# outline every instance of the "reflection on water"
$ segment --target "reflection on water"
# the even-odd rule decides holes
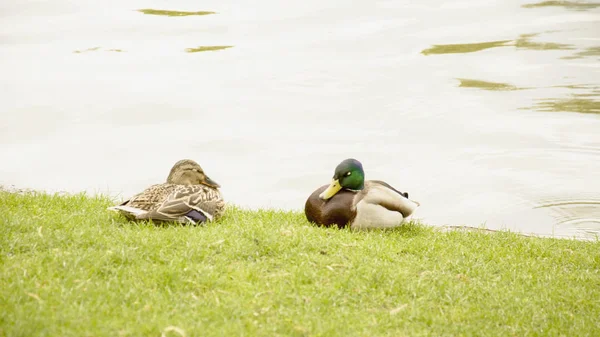
[[[592,90],[586,93],[581,93],[573,94],[574,97],[596,97],[600,96],[600,90],[598,89],[594,90]]]
[[[533,108],[539,111],[558,112],[564,111],[567,112],[594,113],[600,113],[600,101],[595,100],[586,98],[567,98],[563,99],[551,98],[541,99],[541,101],[534,104]]]
[[[583,89],[587,90],[591,89],[592,92],[596,91],[599,88],[592,84],[571,84],[569,85],[560,85],[550,86],[552,87],[559,88],[578,89]]]
[[[526,4],[521,7],[527,8],[550,7],[562,7],[573,10],[581,10],[579,11],[592,9],[600,7],[600,3],[587,2],[577,1],[558,1],[554,0],[552,1],[545,1],[537,3]]]
[[[175,16],[199,16],[203,15],[216,14],[216,12],[208,11],[197,11],[193,12],[179,11],[166,10],[146,9],[140,9],[137,11],[150,15]]]
[[[56,191],[104,193],[123,199],[154,183],[162,181],[174,162],[184,157],[196,160],[221,184],[227,201],[243,207],[301,210],[309,193],[330,180],[334,166],[349,156],[363,161],[368,179],[381,179],[408,193],[422,204],[414,218],[431,225],[463,225],[567,237],[591,237],[600,232],[599,196],[600,186],[600,116],[598,102],[600,87],[598,8],[563,2],[543,2],[522,8],[520,3],[486,0],[466,2],[429,1],[416,3],[403,1],[359,2],[306,0],[302,2],[207,0],[201,4],[221,14],[193,19],[161,19],[155,15],[175,17],[213,14],[209,12],[154,10],[131,11],[141,6],[132,0],[111,3],[111,12],[99,1],[76,7],[73,1],[56,0],[49,3],[38,1],[0,1],[0,89],[3,94],[0,106],[0,185]],[[197,9],[198,1],[180,0],[177,9]],[[192,55],[185,52],[217,51]]]
[[[537,36],[540,34],[536,33],[534,34],[522,34],[515,42],[515,47],[518,48],[533,50],[571,50],[575,48],[569,44],[564,44],[548,42],[534,42],[530,39]]]
[[[467,53],[470,53],[497,47],[506,46],[507,43],[512,42],[512,40],[504,40],[500,41],[496,41],[476,43],[460,44],[456,44],[434,45],[430,48],[423,50],[421,53],[425,55],[436,54]]]
[[[233,47],[234,46],[198,46],[200,47],[192,48],[188,48],[187,47],[186,52],[191,53],[207,51],[212,51],[225,49]]]
[[[571,226],[588,234],[590,238],[600,238],[600,234],[598,233],[598,229],[600,226],[600,199],[587,199],[583,200],[561,199],[557,199],[553,200],[544,200],[538,205],[533,208],[544,208],[549,210],[557,220],[558,224],[562,226]]]
[[[596,46],[594,47],[589,47],[582,51],[580,51],[570,56],[565,56],[561,58],[563,59],[578,59],[586,57],[596,57],[600,60],[600,46]]]
[[[532,107],[521,108],[527,110],[534,110],[544,112],[567,112],[588,113],[596,114],[600,113],[600,101],[593,98],[600,96],[600,86],[591,84],[573,84],[571,85],[564,85],[552,86],[549,88],[564,88],[571,89],[569,95],[566,97],[547,97],[535,99]]]
[[[456,44],[434,45],[430,48],[423,50],[422,54],[426,55],[435,54],[468,53],[470,53],[492,48],[513,46],[519,49],[538,50],[570,50],[575,49],[573,45],[550,42],[538,42],[532,41],[532,38],[541,35],[538,33],[534,33],[530,34],[521,34],[516,40],[507,40],[487,42],[462,44]],[[597,56],[598,50],[594,47],[585,50],[574,55],[590,56]]]
[[[81,53],[93,51],[96,51],[100,49],[100,47],[91,47],[93,48],[89,48],[84,50],[75,50],[74,53]]]
[[[101,47],[92,47],[94,48],[90,48],[82,50],[76,50],[72,52],[78,54],[80,53],[83,53],[93,51],[97,51],[101,50]],[[123,50],[119,49],[106,49],[103,51],[114,52],[123,52]]]
[[[522,90],[528,88],[519,88],[513,85],[505,83],[501,83],[491,82],[479,80],[459,78],[460,83],[459,87],[476,88],[485,90],[498,91],[503,91]]]

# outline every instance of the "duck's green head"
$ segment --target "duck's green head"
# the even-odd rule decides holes
[[[337,166],[330,186],[318,196],[322,199],[326,200],[331,198],[342,188],[350,190],[362,190],[364,187],[364,171],[362,165],[358,160],[350,158],[343,161]]]

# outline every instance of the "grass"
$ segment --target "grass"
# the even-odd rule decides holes
[[[319,228],[308,223],[302,213],[267,210],[250,211],[232,207],[221,221],[200,227],[159,226],[148,223],[129,223],[117,214],[104,210],[113,203],[106,198],[81,195],[50,195],[39,193],[12,194],[0,191],[0,336],[160,336],[307,336],[600,336],[600,243],[560,239],[529,238],[506,232],[487,234],[480,232],[442,232],[419,224],[409,224],[396,230],[361,232]]]
[[[151,9],[139,9],[138,11],[145,14],[150,15],[156,15],[176,17],[187,16],[200,16],[205,15],[216,14],[216,12],[208,11],[197,11],[195,12],[181,11],[163,10]]]

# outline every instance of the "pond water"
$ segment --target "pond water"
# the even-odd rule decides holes
[[[288,2],[265,0],[257,2],[229,1],[55,1],[21,1],[0,2],[0,184],[53,191],[102,193],[123,198],[164,179],[173,163],[184,157],[197,160],[214,180],[220,183],[227,201],[245,207],[301,210],[308,195],[319,186],[328,183],[338,162],[352,156],[362,161],[369,179],[383,179],[421,203],[415,217],[431,225],[467,225],[565,237],[594,238],[600,231],[600,3],[587,2],[467,1],[316,1]]]

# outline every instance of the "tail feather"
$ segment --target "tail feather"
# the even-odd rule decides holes
[[[136,216],[136,217],[144,214],[147,213],[146,211],[136,208],[128,206],[122,205],[117,205],[119,206],[115,206],[107,208],[108,210],[112,210],[127,213]]]

